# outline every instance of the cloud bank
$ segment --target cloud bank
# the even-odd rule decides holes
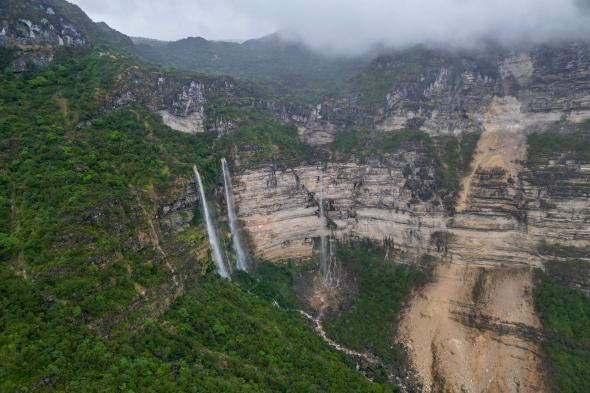
[[[170,40],[193,36],[217,40],[244,40],[280,31],[291,37],[296,37],[312,48],[326,52],[340,54],[357,54],[375,45],[399,47],[422,43],[446,44],[460,47],[472,45],[482,39],[493,39],[505,43],[525,41],[541,42],[559,39],[590,39],[590,0],[207,0],[73,0],[94,19],[104,21],[128,35]]]

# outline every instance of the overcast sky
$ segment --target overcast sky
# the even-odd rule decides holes
[[[244,40],[258,37],[278,31],[284,31],[298,37],[310,46],[321,50],[339,53],[358,53],[375,43],[397,46],[426,42],[447,43],[460,46],[472,44],[476,39],[491,37],[502,41],[525,40],[542,41],[557,38],[590,38],[590,0],[73,0],[96,21],[102,21],[128,35],[169,40],[198,36],[214,40]]]

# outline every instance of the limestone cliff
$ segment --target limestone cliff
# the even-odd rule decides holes
[[[236,84],[231,78],[223,77],[211,77],[191,75],[178,75],[157,70],[149,70],[144,68],[134,67],[121,73],[113,90],[106,99],[105,107],[109,109],[116,108],[136,103],[144,104],[152,111],[159,114],[165,124],[178,131],[194,134],[207,131],[218,132],[223,129],[234,129],[235,124],[224,122],[222,118],[206,116],[208,103],[219,100],[229,103],[240,100],[236,97]]]
[[[454,135],[484,130],[489,115],[488,111],[496,97],[511,99],[510,117],[504,121],[515,121],[526,128],[543,128],[555,121],[564,120],[578,122],[590,116],[590,101],[587,84],[590,66],[590,46],[586,43],[561,43],[511,50],[496,48],[462,53],[435,49],[415,48],[378,58],[352,81],[346,92],[312,107],[287,108],[287,117],[299,125],[303,140],[318,145],[329,143],[338,129],[354,127],[393,131],[404,128],[420,129],[433,135],[447,134]]]
[[[292,168],[263,168],[256,170],[249,170],[234,176],[234,190],[241,220],[257,255],[266,259],[308,258],[312,256],[313,238],[319,237],[323,229],[320,224],[318,200],[321,176],[323,180],[323,198],[328,207],[327,216],[333,224],[335,236],[343,241],[356,238],[368,238],[394,245],[405,250],[429,250],[437,248],[434,234],[442,229],[443,207],[434,187],[432,162],[416,151],[409,151],[363,162],[329,163],[322,165],[305,165]]]
[[[361,103],[362,91],[355,97],[334,99],[310,109],[308,115],[299,110],[285,117],[298,124],[302,142],[326,148],[338,131],[359,126],[392,132],[408,126],[434,135],[482,132],[470,170],[464,178],[455,209],[444,209],[432,174],[436,169],[426,153],[415,147],[405,147],[398,152],[369,158],[286,166],[265,164],[240,171],[233,170],[239,216],[256,256],[272,260],[311,257],[314,253],[314,239],[329,230],[321,227],[318,208],[320,178],[332,233],[342,242],[355,238],[370,238],[411,255],[432,254],[445,261],[435,267],[434,280],[412,298],[397,333],[397,340],[407,348],[418,383],[426,393],[442,390],[452,392],[536,392],[548,390],[539,342],[543,332],[532,302],[533,268],[546,268],[577,287],[588,288],[587,278],[555,267],[560,261],[549,260],[537,251],[542,241],[587,248],[590,243],[590,173],[587,160],[558,151],[555,155],[528,157],[527,134],[561,126],[559,133],[577,130],[588,134],[587,121],[590,116],[590,58],[587,44],[571,44],[561,48],[545,46],[526,51],[476,58],[428,57],[427,66],[400,73],[402,59],[380,60],[381,67],[393,67],[395,78],[374,110]]]

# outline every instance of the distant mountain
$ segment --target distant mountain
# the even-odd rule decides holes
[[[241,43],[216,41],[211,41],[198,37],[193,37],[171,42],[166,42],[142,38],[133,38],[137,52],[148,59],[162,65],[167,65],[186,70],[196,70],[230,75],[237,78],[249,79],[265,86],[273,93],[283,96],[318,97],[353,76],[369,62],[371,58],[335,58],[314,52],[299,43],[282,39],[279,35],[275,34]]]

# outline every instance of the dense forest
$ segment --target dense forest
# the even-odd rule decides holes
[[[176,191],[175,178],[192,185],[191,166],[198,163],[208,184],[218,184],[218,154],[211,135],[189,135],[172,131],[143,106],[133,106],[111,112],[101,112],[102,101],[121,70],[134,64],[134,58],[118,54],[115,61],[104,47],[95,50],[63,53],[52,66],[18,75],[4,69],[0,77],[0,254],[1,258],[0,371],[0,390],[8,392],[103,391],[136,392],[286,391],[325,392],[390,391],[388,387],[373,384],[356,372],[346,357],[332,350],[306,326],[297,314],[273,307],[270,301],[261,299],[215,277],[206,250],[206,237],[198,216],[186,231],[167,235],[163,251],[156,239],[140,239],[137,233],[149,233],[158,200],[165,199]],[[174,270],[189,265],[183,296],[175,297]],[[175,300],[167,310],[161,302],[168,297]],[[246,128],[241,135],[248,137],[255,129]],[[91,124],[80,125],[80,119],[92,118]]]
[[[130,38],[90,19],[77,7],[62,1],[0,0],[0,22],[15,18],[18,31],[29,25],[18,17],[66,18],[85,41],[79,45],[52,46],[47,42],[26,49],[30,35],[16,45],[0,47],[0,392],[414,392],[423,388],[414,382],[409,350],[394,337],[409,302],[427,286],[440,280],[436,269],[457,256],[446,249],[458,232],[488,233],[474,221],[500,223],[501,231],[535,232],[525,213],[536,201],[526,200],[525,187],[510,189],[523,179],[547,190],[535,214],[559,207],[548,199],[574,195],[587,201],[590,154],[590,121],[558,122],[523,137],[529,152],[518,180],[499,169],[477,171],[473,164],[484,128],[470,132],[431,132],[411,122],[392,132],[375,125],[386,118],[384,106],[393,85],[402,84],[408,106],[424,114],[448,102],[428,101],[421,85],[428,79],[439,84],[438,68],[452,70],[452,84],[459,85],[463,62],[486,83],[499,76],[493,52],[473,56],[424,47],[368,58],[333,59],[273,36],[238,44],[193,38],[172,42]],[[330,254],[343,274],[335,303],[316,309],[306,296],[320,275],[322,238],[309,236],[301,242],[312,257],[265,260],[251,253],[251,271],[235,271],[227,281],[218,276],[202,215],[204,202],[197,193],[192,166],[198,166],[223,245],[229,251],[233,238],[227,222],[221,159],[244,172],[268,168],[267,188],[278,170],[293,176],[295,184],[284,187],[289,198],[304,194],[304,207],[297,206],[317,221],[324,208],[347,224],[371,217],[369,225],[386,225],[379,221],[385,214],[391,222],[411,247],[394,248],[393,239],[370,240],[356,235],[368,228],[358,227],[336,240],[337,224],[329,218],[323,230],[331,233]],[[562,393],[590,392],[590,299],[588,291],[590,247],[582,235],[574,245],[546,240],[529,242],[540,263],[527,271],[535,282],[525,294],[541,325],[523,328],[536,351],[549,389]],[[328,198],[304,188],[294,167],[325,168],[330,164],[353,167],[351,204],[337,213],[338,195]],[[229,125],[221,132],[182,133],[166,125],[155,102],[158,97],[186,117],[192,104],[204,119],[204,132],[217,122]],[[467,175],[491,186],[477,195],[491,204],[462,213],[454,210]],[[369,206],[359,206],[364,183],[373,170],[386,179]],[[462,101],[455,94],[448,100],[459,122],[471,121]],[[303,143],[305,128],[330,134],[326,144]],[[512,77],[493,88],[517,91],[519,81]],[[343,349],[367,355],[374,363],[347,356]],[[473,339],[476,314],[463,325]],[[327,188],[349,180],[344,169]],[[177,97],[188,96],[186,108],[175,108]],[[544,217],[565,226],[553,210]],[[483,289],[485,274],[481,274],[473,292]],[[183,210],[174,219],[165,217],[173,209]],[[44,57],[36,60],[29,52],[40,49]],[[459,245],[468,250],[476,236]],[[496,251],[503,269],[502,244]],[[390,185],[398,172],[401,185]],[[398,159],[398,167],[384,162]]]

